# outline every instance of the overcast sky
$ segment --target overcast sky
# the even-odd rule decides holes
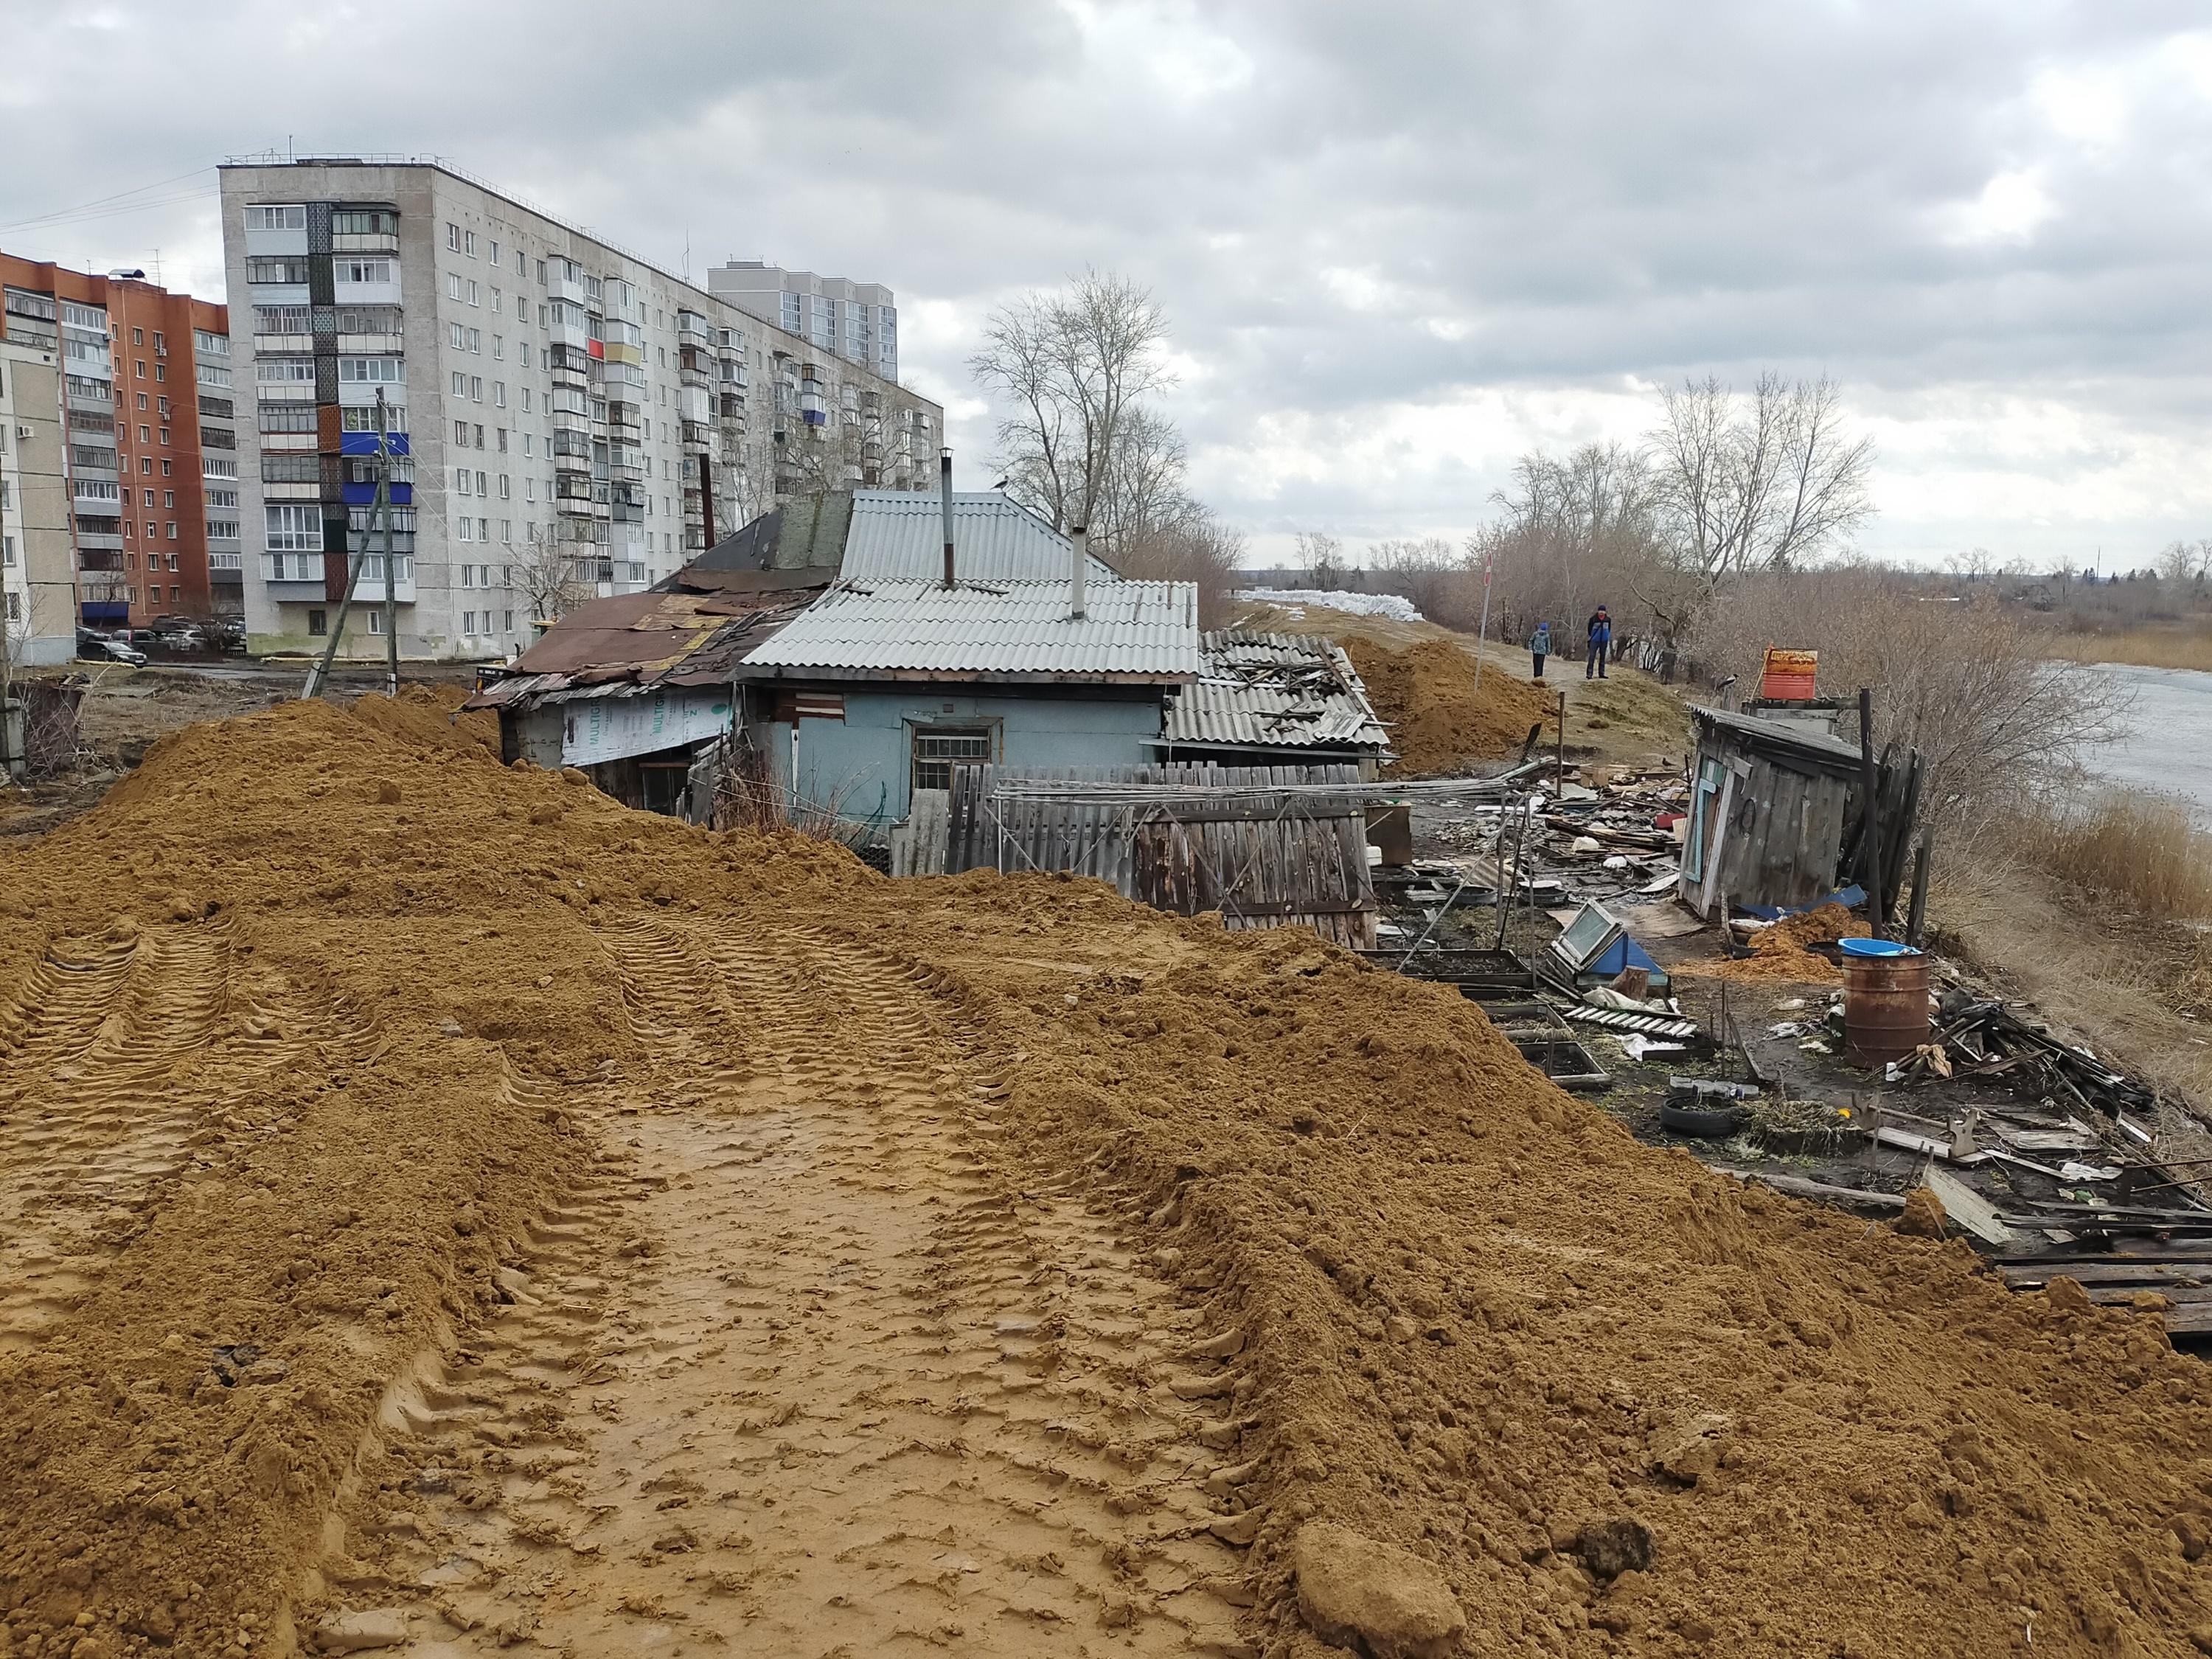
[[[1210,1],[1152,5],[1048,0],[470,4],[4,3],[9,51],[0,60],[0,248],[94,268],[159,263],[169,284],[221,296],[214,162],[260,148],[439,154],[677,269],[747,256],[891,284],[901,304],[904,379],[946,404],[965,482],[988,483],[989,421],[963,365],[994,302],[1094,264],[1149,284],[1170,313],[1194,486],[1268,556],[1303,527],[1367,540],[1468,531],[1518,452],[1644,431],[1660,386],[1689,374],[1832,373],[1881,452],[1870,552],[1929,562],[1974,545],[2037,562],[2143,562],[2166,539],[2212,534],[2212,9],[2201,0],[1684,0]],[[129,191],[124,210],[49,216]]]

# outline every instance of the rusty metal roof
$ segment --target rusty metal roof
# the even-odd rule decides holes
[[[1388,754],[1388,736],[1346,653],[1329,639],[1237,629],[1209,631],[1201,637],[1202,671],[1197,681],[1178,691],[1170,708],[1164,743],[1172,745],[1353,750]]]
[[[499,678],[470,696],[466,708],[519,707],[585,694],[592,688],[727,684],[743,653],[798,613],[812,592],[772,592],[756,595],[653,591],[596,599],[562,617]]]
[[[938,678],[1176,684],[1194,680],[1200,671],[1194,584],[1106,580],[1089,588],[1085,617],[1069,616],[1069,589],[1065,582],[962,583],[951,590],[930,581],[854,581],[848,579],[745,657],[738,673],[746,678]]]

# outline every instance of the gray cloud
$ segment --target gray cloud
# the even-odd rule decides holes
[[[981,463],[988,441],[961,362],[994,300],[1094,263],[1149,283],[1169,306],[1189,372],[1174,400],[1209,496],[1261,539],[1311,523],[1359,536],[1466,530],[1520,447],[1638,429],[1638,386],[1767,365],[1838,375],[1885,453],[1876,548],[1922,556],[1972,543],[2054,558],[2089,542],[2131,548],[2212,528],[2212,485],[2194,457],[2212,406],[2212,334],[2202,276],[2212,250],[2212,42],[2197,3],[1831,0],[1630,7],[1602,0],[1350,6],[1335,0],[814,4],[471,7],[251,4],[218,9],[95,3],[15,17],[0,78],[0,225],[266,146],[436,152],[671,265],[747,254],[890,282],[901,294],[908,380],[961,407],[955,441]],[[0,247],[97,265],[161,262],[173,284],[220,285],[211,174],[152,192],[142,211],[0,229]]]

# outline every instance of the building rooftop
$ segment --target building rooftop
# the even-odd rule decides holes
[[[741,656],[795,616],[817,589],[750,594],[658,590],[600,599],[586,604],[559,621],[517,659],[508,672],[470,696],[465,706],[471,708],[524,707],[581,697],[639,695],[668,686],[728,685]]]
[[[696,570],[794,569],[835,565],[846,580],[936,581],[942,578],[943,542],[942,499],[938,493],[871,489],[799,497],[747,525],[707,551],[689,568]],[[963,582],[1068,581],[1072,569],[1073,545],[1069,538],[1000,492],[956,492],[953,499],[956,576]],[[1094,555],[1088,560],[1089,582],[1103,583],[1119,580],[1112,568]]]
[[[1365,688],[1342,649],[1326,638],[1240,630],[1215,630],[1201,636],[1201,675],[1176,695],[1170,708],[1163,742],[1168,745],[1269,748],[1291,747],[1388,753],[1388,733],[1368,698]]]
[[[1071,617],[1066,581],[991,583],[966,580],[950,590],[928,580],[855,581],[848,576],[764,644],[749,653],[738,672],[743,678],[933,679],[1180,684],[1195,680],[1200,670],[1194,584],[1109,580],[1089,591],[1085,617]]]

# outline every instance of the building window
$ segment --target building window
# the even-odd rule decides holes
[[[472,401],[482,402],[483,396],[483,383],[481,377],[471,377],[470,385],[470,394]]]
[[[467,378],[465,374],[459,372],[455,372],[451,374],[451,395],[457,398],[465,398],[467,390]]]
[[[461,234],[459,225],[449,222],[447,227],[447,245],[449,250],[458,252],[461,246]]]
[[[307,228],[304,205],[254,205],[246,209],[246,228],[249,230],[303,230]]]
[[[387,210],[336,210],[331,216],[331,229],[336,235],[397,234],[397,213]]]
[[[321,637],[327,635],[327,614],[323,609],[310,609],[307,614],[307,631],[310,636]]]
[[[992,732],[990,728],[917,727],[914,728],[912,740],[912,785],[915,789],[951,789],[954,769],[988,763],[992,758]]]
[[[270,503],[264,508],[265,544],[269,551],[320,552],[323,546],[323,529],[319,507],[311,504]]]
[[[314,379],[314,360],[310,356],[263,356],[256,359],[256,380],[262,384],[295,384],[313,385]]]
[[[246,276],[250,284],[305,285],[308,280],[307,258],[250,258],[246,263]]]
[[[476,239],[472,230],[464,233],[464,250],[467,257],[476,258]]]
[[[341,258],[334,261],[334,275],[336,282],[343,283],[390,283],[393,279],[393,262],[388,258]]]
[[[466,283],[466,295],[467,303],[472,307],[481,307],[479,284],[472,279]]]

